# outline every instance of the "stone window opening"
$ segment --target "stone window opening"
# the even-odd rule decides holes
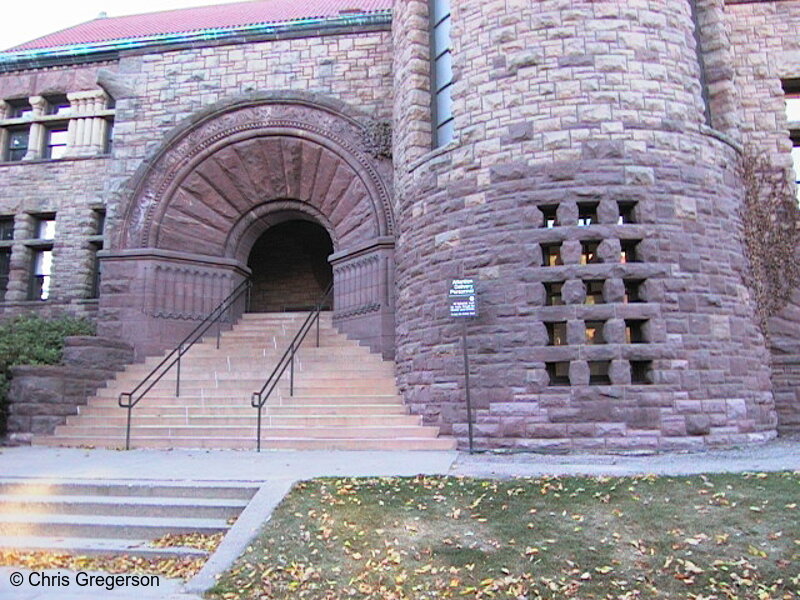
[[[598,254],[599,241],[581,241],[581,252],[580,265],[586,265],[600,262]]]
[[[560,306],[564,305],[562,293],[563,282],[544,282],[545,289],[546,303],[547,306]]]
[[[563,361],[557,362],[549,362],[545,363],[546,369],[549,379],[549,386],[570,386],[569,369],[569,362]]]
[[[635,262],[639,262],[638,257],[637,247],[640,241],[641,240],[621,240],[620,243],[621,247],[620,262],[624,264]]]
[[[618,225],[633,224],[638,222],[636,215],[637,202],[629,201],[622,202],[618,202],[618,210],[619,212]]]
[[[544,206],[540,206],[539,209],[543,216],[543,222],[542,227],[549,229],[551,229],[558,226],[557,212],[558,206],[556,205],[548,205]]]
[[[634,384],[644,385],[653,383],[653,366],[652,361],[630,361],[631,383]]]
[[[89,247],[91,254],[91,275],[89,295],[89,299],[94,299],[99,298],[100,292],[100,287],[102,276],[101,265],[98,254],[104,247],[104,235],[106,216],[106,212],[104,208],[93,209],[93,234],[89,238]]]
[[[603,328],[606,322],[600,321],[585,321],[585,343],[588,345],[599,345],[607,343],[603,334]]]
[[[589,305],[604,304],[604,299],[603,292],[604,282],[601,280],[590,280],[585,281],[586,293],[585,304]]]
[[[598,203],[578,203],[578,226],[586,227],[598,223]]]
[[[31,261],[28,296],[28,300],[48,300],[50,295],[53,259],[53,243],[56,233],[56,220],[54,214],[34,215],[34,238],[26,243],[31,253]]]
[[[610,371],[610,361],[588,361],[589,373],[589,385],[610,385],[611,381],[609,373]]]
[[[790,137],[792,144],[791,156],[794,175],[795,187],[798,203],[800,205],[800,79],[789,79],[782,81],[785,103],[785,111]]]
[[[645,331],[645,327],[647,322],[646,320],[631,320],[625,319],[625,331],[626,343],[631,344],[639,344],[648,342]]]
[[[644,302],[642,294],[642,287],[644,283],[644,280],[630,279],[624,279],[624,288],[625,290],[623,299],[624,303],[639,303]]]
[[[450,0],[430,0],[431,30],[431,83],[433,134],[433,147],[438,148],[447,144],[454,139],[454,119],[452,109],[452,97],[453,75],[451,45],[451,15]]]
[[[12,248],[12,244],[14,237],[14,216],[0,216],[0,301],[4,301],[8,286],[10,271],[10,267]]]
[[[548,345],[553,346],[562,346],[567,344],[567,323],[563,321],[559,322],[551,322],[545,324],[548,332]]]
[[[102,155],[110,151],[111,133],[115,113],[113,99],[102,90],[31,97],[27,99],[0,100],[0,140],[2,144],[4,161],[13,162],[42,159],[49,160]]]
[[[561,243],[552,243],[548,244],[542,244],[542,253],[544,266],[559,266],[563,265],[561,254]]]

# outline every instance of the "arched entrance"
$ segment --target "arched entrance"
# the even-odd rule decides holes
[[[333,280],[333,269],[327,258],[333,253],[333,244],[326,229],[315,223],[303,220],[290,220],[271,227],[260,236],[253,246],[248,259],[253,285],[251,293],[250,312],[306,311],[314,307]]]
[[[282,242],[284,255],[325,255],[334,280],[333,323],[341,331],[390,359],[394,352],[394,221],[391,196],[392,162],[385,153],[375,154],[369,136],[369,118],[335,101],[307,94],[269,92],[229,101],[203,111],[176,128],[124,189],[117,224],[112,226],[110,249],[102,255],[105,287],[101,292],[102,333],[133,342],[140,356],[168,348],[184,336],[248,276],[277,277],[262,267],[265,249],[256,247],[260,237],[290,220],[323,226],[332,245],[290,251],[288,238]],[[254,305],[255,309],[296,309],[316,302],[310,298],[325,285],[320,257],[305,279],[313,282],[304,296],[276,301],[263,292]]]

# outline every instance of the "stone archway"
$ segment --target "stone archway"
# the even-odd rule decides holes
[[[391,209],[391,162],[367,152],[367,121],[340,104],[302,94],[269,94],[215,106],[179,127],[131,181],[121,205],[121,218],[112,234],[112,248],[105,256],[101,310],[106,317],[102,330],[129,339],[144,353],[170,346],[250,272],[246,262],[252,245],[265,231],[289,213],[306,215],[326,228],[333,245],[334,323],[342,330],[388,356],[393,355],[394,318],[393,279],[394,218]]]

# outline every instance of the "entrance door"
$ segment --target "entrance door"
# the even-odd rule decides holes
[[[276,225],[268,229],[254,244],[248,260],[248,265],[252,271],[253,285],[250,312],[308,311],[316,305],[333,279],[332,268],[327,258],[333,253],[333,245],[327,231],[316,223],[300,220],[291,220]]]

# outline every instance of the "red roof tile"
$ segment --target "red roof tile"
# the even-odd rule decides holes
[[[252,25],[284,23],[309,18],[328,18],[352,11],[361,14],[391,10],[391,0],[253,0],[244,2],[165,11],[138,15],[95,19],[25,43],[8,50],[17,51],[94,43],[135,38],[143,38],[167,34],[176,34],[223,28],[233,28]]]

